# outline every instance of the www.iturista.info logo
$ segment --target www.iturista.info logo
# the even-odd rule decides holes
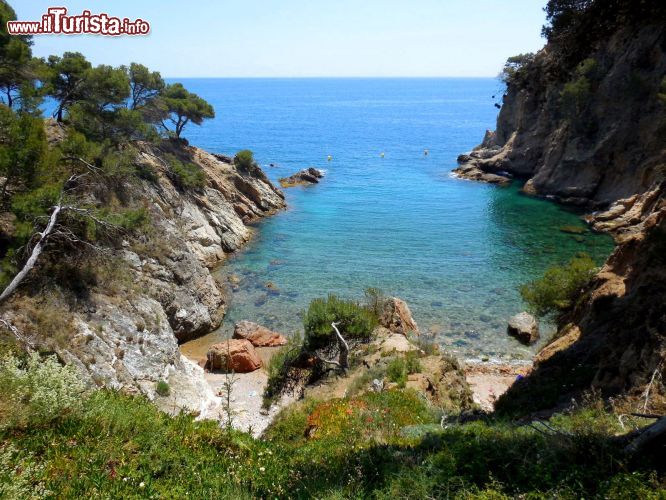
[[[105,13],[93,14],[86,9],[79,15],[67,15],[66,7],[50,7],[40,21],[7,21],[7,30],[9,34],[16,35],[63,34],[67,35],[82,34],[92,34],[108,36],[135,35],[147,35],[150,31],[150,23],[141,19],[131,20],[127,18],[121,18],[110,16]]]

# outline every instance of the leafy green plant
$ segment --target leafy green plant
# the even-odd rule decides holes
[[[170,386],[167,382],[163,380],[159,380],[156,385],[156,387],[155,391],[159,396],[163,397],[167,397],[170,395],[171,391]]]
[[[404,358],[398,357],[390,361],[387,367],[387,376],[390,381],[398,384],[398,387],[403,388],[406,386],[408,372],[407,365]]]
[[[588,254],[580,254],[562,266],[555,266],[548,269],[542,277],[521,286],[520,293],[531,312],[541,317],[557,315],[567,311],[572,308],[581,290],[595,274],[597,268],[595,263]]]
[[[205,186],[206,180],[205,174],[199,166],[190,162],[184,162],[170,154],[166,156],[166,160],[169,166],[169,171],[173,180],[182,188],[200,188]]]
[[[407,373],[410,374],[420,373],[423,368],[419,359],[419,351],[410,351],[405,354],[405,360]]]
[[[339,328],[343,336],[347,339],[368,340],[377,324],[377,317],[365,307],[352,300],[341,299],[334,295],[330,295],[325,299],[321,298],[315,299],[311,302],[303,320],[306,346],[310,348],[317,348],[329,344],[335,337],[331,324],[335,322],[339,324]]]
[[[253,152],[250,150],[242,150],[238,151],[234,157],[233,162],[236,167],[246,172],[250,172],[258,168],[258,167],[254,159]]]
[[[74,366],[62,366],[53,355],[42,360],[37,353],[32,353],[25,362],[11,354],[6,355],[0,362],[0,430],[9,428],[45,425],[62,416],[78,410],[81,406],[85,388]]]

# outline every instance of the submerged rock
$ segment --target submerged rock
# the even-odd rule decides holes
[[[319,179],[323,178],[324,175],[322,171],[312,167],[310,167],[299,172],[289,177],[279,179],[280,185],[285,188],[292,187],[299,185],[307,185],[319,183]]]
[[[379,321],[382,326],[394,333],[398,333],[404,335],[411,333],[419,334],[418,326],[413,318],[408,306],[404,301],[395,297],[391,297],[385,303]]]
[[[215,344],[210,347],[207,354],[207,369],[212,370],[233,371],[237,373],[246,373],[254,371],[262,367],[262,362],[251,342],[244,339],[232,339],[224,342]]]
[[[522,343],[526,345],[534,343],[539,337],[538,321],[533,316],[526,312],[522,312],[510,318],[507,329],[508,334],[518,339]]]
[[[281,346],[287,344],[287,339],[282,335],[258,324],[248,321],[241,321],[235,325],[233,336],[234,339],[242,339],[250,341],[254,347],[272,347]]]

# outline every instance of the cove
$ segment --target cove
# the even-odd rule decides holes
[[[496,114],[493,97],[500,90],[495,79],[208,79],[183,82],[214,105],[219,114],[215,120],[189,132],[191,143],[209,150],[229,154],[244,148],[251,149],[272,181],[312,165],[327,171],[320,185],[285,190],[289,209],[258,224],[256,238],[218,271],[222,279],[231,274],[238,283],[230,294],[230,306],[222,328],[192,345],[203,347],[231,333],[234,321],[248,319],[288,334],[300,330],[300,315],[311,299],[332,293],[360,299],[365,288],[373,286],[407,301],[421,329],[451,351],[468,359],[484,356],[503,360],[528,359],[535,348],[525,348],[505,334],[507,317],[524,309],[518,291],[519,285],[540,275],[548,266],[564,262],[579,252],[587,252],[600,262],[613,250],[611,238],[588,231],[577,213],[550,202],[521,195],[519,182],[505,189],[457,179],[450,175],[457,156],[478,144],[487,128],[493,128]],[[566,226],[580,227],[583,232],[575,235],[560,230]]]

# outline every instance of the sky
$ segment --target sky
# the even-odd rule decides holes
[[[40,57],[71,51],[80,51],[95,64],[118,65],[138,61],[166,77],[377,77],[497,76],[507,57],[520,53],[536,51],[545,44],[539,33],[545,19],[544,0],[179,0],[8,0],[16,11],[19,20],[39,20],[50,6],[65,6],[70,14],[79,14],[84,10],[133,19],[140,18],[151,23],[151,33],[146,36],[103,37],[98,35],[40,35],[34,37],[33,54]]]

